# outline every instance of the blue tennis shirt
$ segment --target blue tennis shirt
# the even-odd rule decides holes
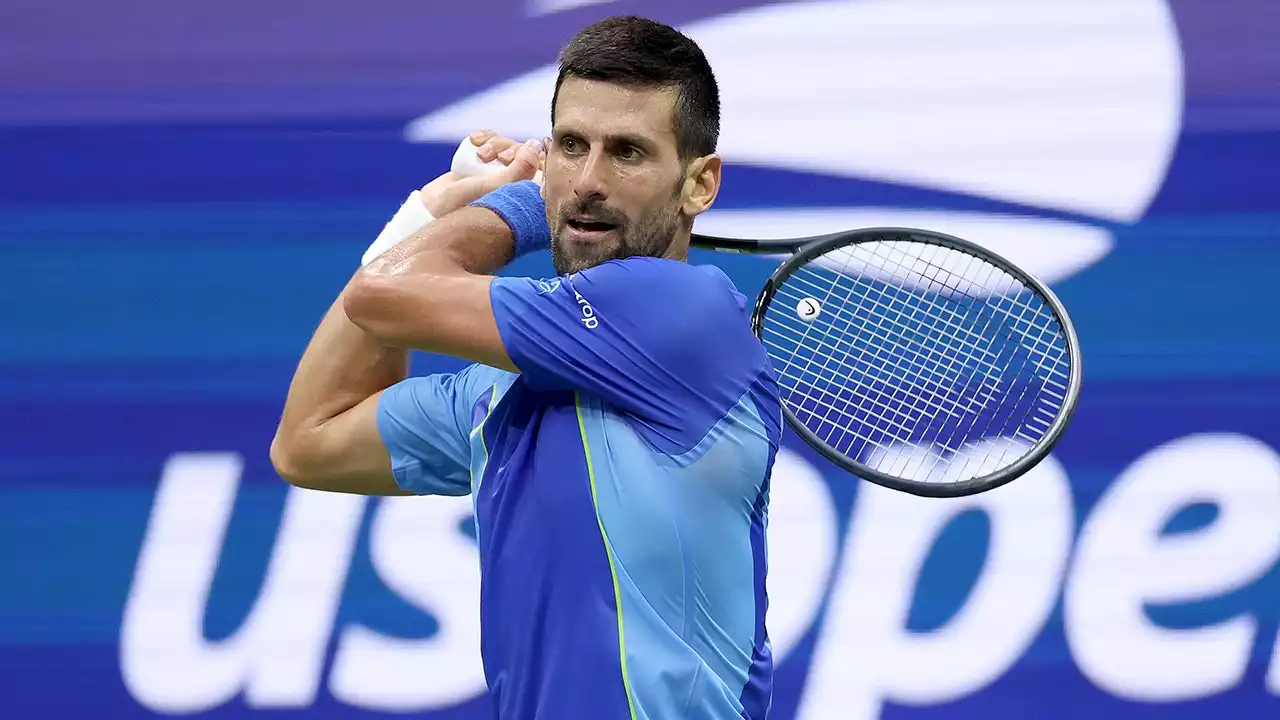
[[[552,279],[498,278],[491,285],[491,301],[503,342],[519,375],[476,364],[459,372],[407,379],[385,391],[378,407],[378,425],[400,487],[417,494],[473,496],[481,567],[481,654],[491,697],[501,720],[569,720],[764,719],[770,704],[773,666],[766,626],[765,541],[770,475],[781,432],[780,402],[766,353],[749,326],[746,300],[718,268],[637,256]],[[519,239],[534,218],[545,232],[545,211],[536,190],[510,186],[483,201],[511,224]]]

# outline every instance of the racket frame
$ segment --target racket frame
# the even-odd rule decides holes
[[[782,283],[811,260],[837,248],[872,242],[907,241],[937,245],[970,255],[990,263],[1005,272],[1044,300],[1062,329],[1068,352],[1069,376],[1063,403],[1046,432],[1030,450],[1012,464],[987,475],[951,483],[933,483],[904,479],[878,471],[839,452],[800,421],[784,401],[782,409],[786,423],[812,448],[834,465],[856,476],[887,488],[923,497],[950,498],[967,496],[995,489],[1023,475],[1037,465],[1053,450],[1074,417],[1082,383],[1083,369],[1077,334],[1063,304],[1047,285],[1000,255],[970,241],[934,231],[897,227],[873,227],[804,238],[780,240],[736,239],[694,234],[692,247],[734,253],[791,255],[774,271],[757,296],[751,319],[753,332],[763,341],[764,317]]]

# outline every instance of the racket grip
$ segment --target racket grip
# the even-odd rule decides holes
[[[450,171],[466,177],[470,177],[490,174],[501,169],[503,165],[496,159],[486,163],[479,160],[477,155],[478,147],[471,142],[470,136],[462,139],[452,158]]]
[[[476,153],[479,147],[471,143],[470,137],[462,139],[451,161],[451,171],[465,177],[471,177],[488,175],[498,171],[505,167],[498,159],[487,162],[480,161]],[[533,181],[540,186],[544,175],[540,169],[534,176]]]

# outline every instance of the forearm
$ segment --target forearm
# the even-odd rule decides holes
[[[503,219],[491,210],[470,206],[447,216],[358,272],[346,296],[344,308],[353,323],[383,344],[453,356],[505,369],[514,369],[502,348],[487,292],[494,273],[514,256],[513,232]]]
[[[472,205],[455,209],[377,258],[357,275],[357,280],[364,281],[402,277],[434,277],[442,275],[491,275],[517,256],[549,249],[551,241],[541,188],[530,180],[506,183]]]
[[[364,284],[390,279],[430,278],[442,275],[492,275],[512,260],[515,248],[512,230],[495,212],[481,207],[464,207],[437,220],[368,264],[359,271],[353,281],[359,291]]]

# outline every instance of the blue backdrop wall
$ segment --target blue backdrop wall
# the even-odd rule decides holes
[[[488,717],[478,659],[477,572],[465,499],[372,500],[287,490],[266,458],[291,371],[316,323],[404,193],[444,170],[459,137],[480,126],[522,137],[544,132],[555,51],[581,25],[608,14],[643,13],[681,26],[703,43],[723,83],[726,188],[700,227],[710,232],[790,235],[874,224],[908,224],[955,232],[996,248],[1051,282],[1077,321],[1086,365],[1084,396],[1069,436],[1035,473],[997,492],[960,502],[921,500],[880,491],[832,470],[792,437],[778,461],[771,522],[771,631],[780,663],[773,718],[1273,717],[1280,708],[1280,182],[1270,168],[1280,161],[1280,6],[1265,0],[1062,0],[840,0],[767,4],[754,0],[517,0],[439,6],[395,0],[366,8],[338,2],[84,3],[9,0],[0,14],[0,649],[0,716],[292,715],[367,718],[409,712],[440,720]],[[753,294],[774,266],[769,260],[698,255],[725,268],[744,293]],[[454,360],[421,356],[415,373],[453,370]],[[549,274],[549,260],[533,256],[507,272]]]

